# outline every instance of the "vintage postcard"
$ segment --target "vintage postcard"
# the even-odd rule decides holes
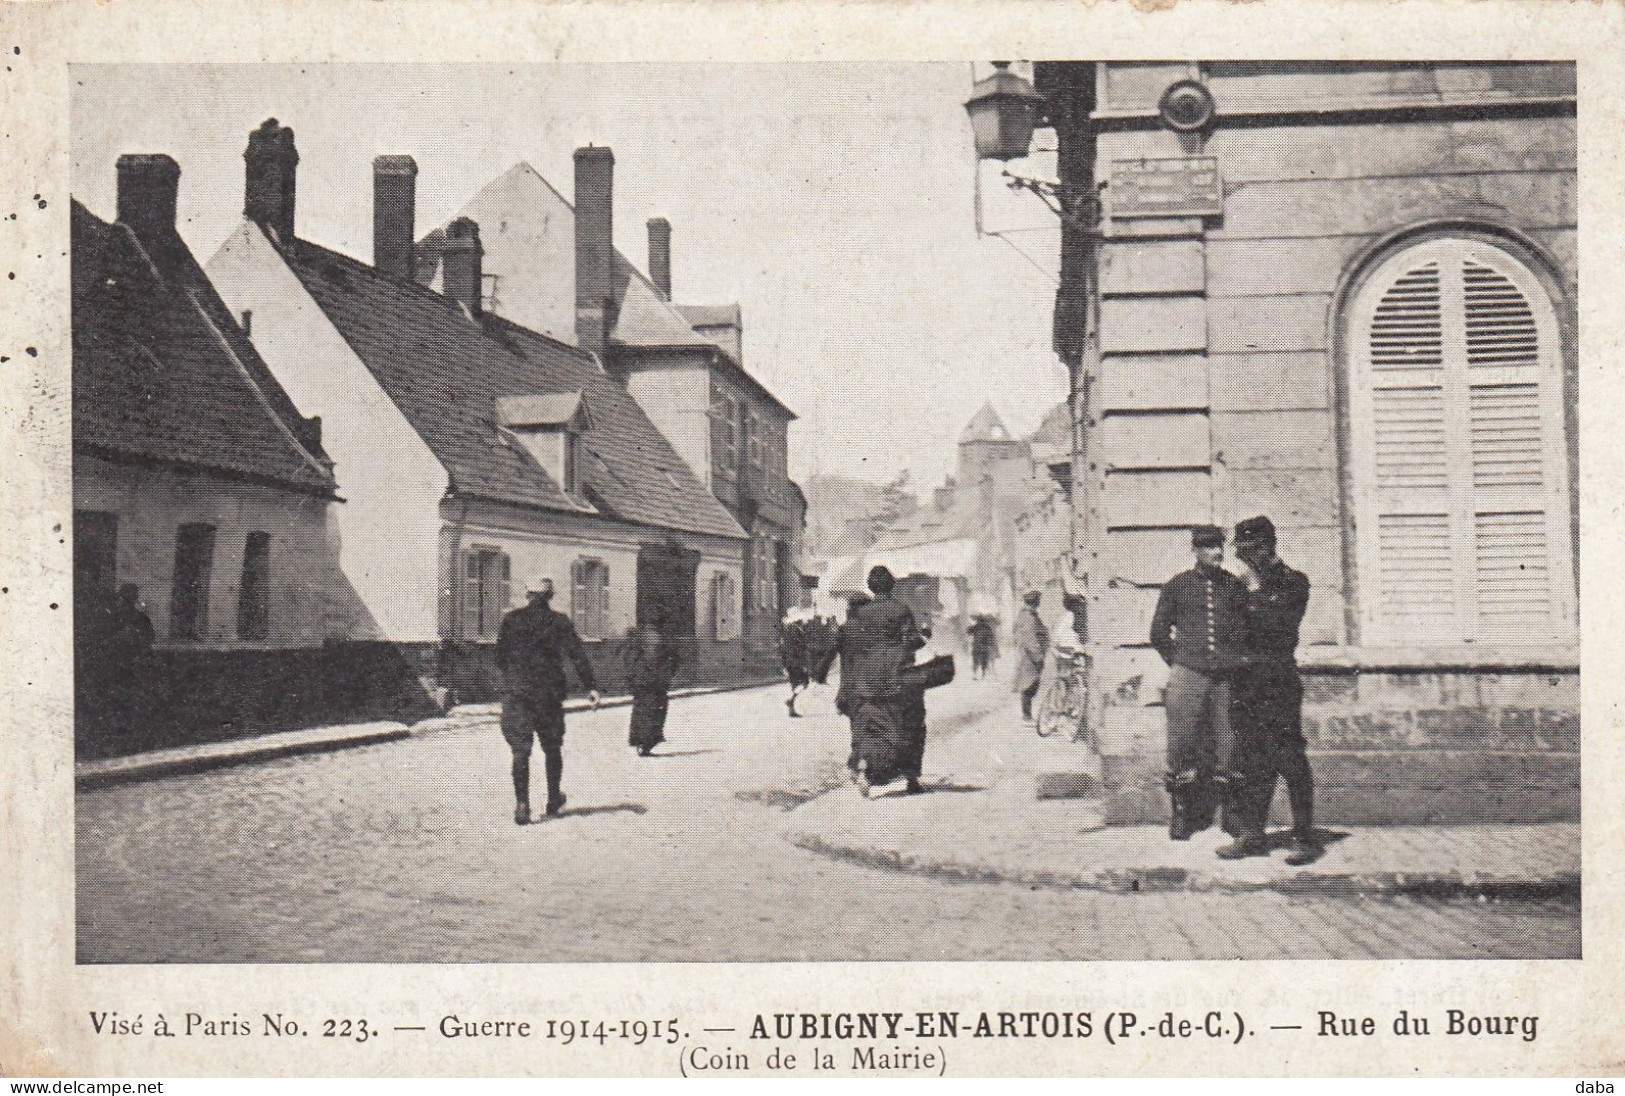
[[[1621,10],[1555,3],[1179,3],[908,5],[13,4],[0,12],[6,79],[0,213],[0,383],[5,384],[5,858],[15,887],[0,1020],[5,1076],[371,1075],[912,1076],[1415,1074],[1608,1078],[1621,1073],[1617,634],[1619,255]]]

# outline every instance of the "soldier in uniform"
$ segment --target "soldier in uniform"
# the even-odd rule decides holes
[[[530,760],[533,740],[540,741],[545,759],[548,792],[546,815],[555,816],[567,801],[561,789],[565,724],[563,704],[568,688],[563,662],[568,658],[595,709],[599,702],[593,671],[581,641],[570,619],[548,607],[555,590],[551,578],[538,576],[527,583],[528,605],[508,612],[500,623],[495,660],[505,679],[505,694],[502,706],[501,731],[512,752],[512,777],[516,800],[514,822],[523,826],[532,820],[529,800]]]
[[[1171,669],[1166,695],[1168,773],[1165,782],[1171,801],[1170,837],[1182,841],[1211,824],[1218,804],[1226,801],[1231,775],[1233,741],[1230,720],[1232,680],[1245,661],[1246,589],[1242,581],[1222,568],[1224,532],[1215,526],[1199,526],[1191,534],[1196,566],[1173,577],[1161,590],[1151,626],[1150,641]],[[1239,825],[1228,810],[1225,819],[1227,830]]]
[[[1258,516],[1235,525],[1235,553],[1246,566],[1249,661],[1234,687],[1232,715],[1236,738],[1235,766],[1240,779],[1241,827],[1234,843],[1219,850],[1218,855],[1229,860],[1269,853],[1264,833],[1278,777],[1286,783],[1293,821],[1292,843],[1286,862],[1295,866],[1311,863],[1322,854],[1313,827],[1314,784],[1306,754],[1301,715],[1303,691],[1294,654],[1310,593],[1309,579],[1276,556],[1276,530],[1268,517]]]

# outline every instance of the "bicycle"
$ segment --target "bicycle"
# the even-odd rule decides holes
[[[1087,706],[1089,657],[1082,652],[1057,650],[1053,652],[1055,672],[1048,688],[1043,692],[1035,709],[1035,729],[1040,737],[1050,738],[1063,730],[1068,730],[1071,738],[1076,739],[1083,734]]]

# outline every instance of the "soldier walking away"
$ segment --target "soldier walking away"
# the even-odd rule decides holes
[[[1037,612],[1042,599],[1040,592],[1033,589],[1024,595],[1024,606],[1018,613],[1013,628],[1013,641],[1017,662],[1014,690],[1020,694],[1023,719],[1033,722],[1033,701],[1039,689],[1049,644],[1049,631]]]
[[[665,741],[663,731],[668,711],[670,686],[680,665],[680,659],[673,644],[664,636],[660,622],[656,619],[646,627],[635,627],[629,630],[622,648],[623,670],[633,698],[629,730],[629,743],[640,756],[649,756],[655,746]]]
[[[1218,856],[1229,859],[1269,854],[1265,831],[1278,777],[1286,784],[1294,824],[1287,863],[1296,867],[1311,863],[1323,854],[1313,826],[1314,783],[1302,730],[1302,684],[1295,661],[1295,651],[1311,591],[1308,577],[1284,563],[1276,554],[1277,533],[1269,517],[1259,516],[1237,523],[1234,536],[1235,553],[1246,567],[1249,660],[1234,686],[1232,713],[1236,743],[1234,765],[1238,774],[1242,825],[1234,843],[1218,850]]]
[[[545,759],[548,793],[546,815],[557,815],[567,800],[561,789],[565,724],[563,704],[568,689],[563,661],[568,658],[595,709],[599,702],[593,672],[580,638],[569,618],[549,608],[555,585],[550,577],[538,576],[527,582],[528,605],[508,612],[500,624],[495,657],[506,683],[501,718],[501,731],[512,752],[512,776],[516,802],[514,821],[521,826],[531,822],[529,795],[532,740],[540,741]]]
[[[876,565],[868,574],[867,585],[875,598],[860,605],[855,602],[841,631],[841,678],[836,707],[851,720],[852,745],[848,766],[861,794],[867,797],[871,789],[904,778],[910,793],[922,791],[918,780],[923,756],[925,707],[922,696],[905,684],[902,670],[912,665],[914,653],[927,643],[910,609],[892,595],[896,580],[888,568]]]
[[[1225,805],[1224,827],[1233,833],[1239,826],[1239,812],[1230,801],[1233,741],[1230,717],[1232,680],[1245,661],[1246,588],[1242,581],[1222,568],[1224,532],[1215,526],[1199,526],[1191,533],[1196,566],[1173,577],[1161,590],[1151,626],[1151,642],[1171,669],[1166,695],[1168,773],[1164,782],[1171,799],[1170,837],[1182,841],[1212,824],[1216,808]]]
[[[978,615],[969,630],[973,672],[973,678],[984,678],[997,657],[997,626],[993,618],[985,614]]]

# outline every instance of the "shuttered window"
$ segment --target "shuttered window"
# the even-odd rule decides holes
[[[1383,262],[1351,304],[1350,388],[1357,556],[1363,641],[1376,645],[1476,642],[1502,644],[1572,639],[1575,633],[1572,555],[1566,492],[1568,480],[1559,339],[1554,310],[1538,279],[1507,253],[1479,241],[1455,239],[1420,244]]]
[[[475,548],[464,553],[464,575],[462,637],[466,639],[494,639],[511,599],[511,561],[506,553],[494,548]]]
[[[582,558],[572,563],[572,583],[571,616],[578,633],[584,639],[603,639],[609,635],[609,570],[607,564],[598,559]]]
[[[720,642],[731,641],[739,637],[739,596],[733,576],[726,572],[717,572],[712,579],[711,591],[713,634],[714,639]]]

